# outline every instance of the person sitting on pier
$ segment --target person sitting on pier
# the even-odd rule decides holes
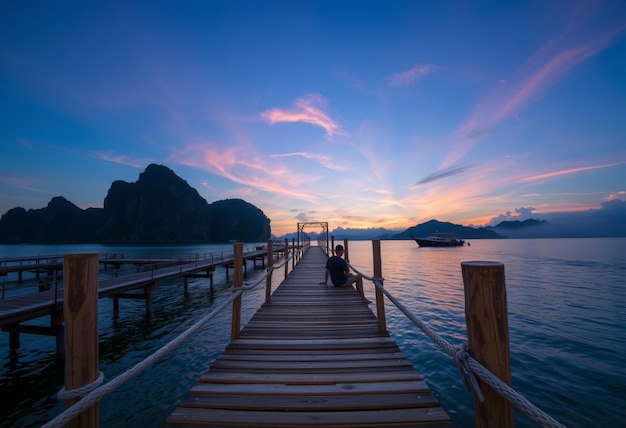
[[[345,287],[356,283],[356,288],[363,302],[367,304],[371,303],[371,301],[365,297],[363,289],[363,281],[361,276],[350,272],[348,264],[342,257],[344,252],[344,249],[342,245],[337,245],[335,249],[335,255],[331,257],[327,260],[324,277],[324,281],[319,283],[327,286],[329,275],[332,282],[335,287]]]

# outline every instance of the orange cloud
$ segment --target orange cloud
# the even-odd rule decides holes
[[[302,122],[307,123],[321,127],[326,130],[326,135],[330,137],[337,135],[347,135],[334,120],[333,121],[325,111],[327,106],[327,100],[322,96],[318,94],[312,94],[307,97],[296,100],[294,107],[289,110],[283,110],[276,108],[261,113],[261,117],[273,124],[283,122]]]

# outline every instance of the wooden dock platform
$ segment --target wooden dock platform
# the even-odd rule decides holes
[[[196,276],[208,277],[212,286],[212,273],[218,265],[226,268],[226,275],[228,279],[228,269],[233,267],[234,255],[228,251],[217,254],[200,255],[190,258],[158,259],[119,258],[106,256],[99,259],[100,266],[114,265],[118,267],[122,265],[153,266],[152,270],[140,270],[134,273],[122,275],[98,281],[98,298],[114,298],[114,314],[118,311],[117,299],[123,298],[144,300],[146,304],[146,314],[150,316],[151,306],[151,294],[156,287],[157,282],[178,277],[186,278]],[[64,357],[63,341],[63,310],[64,294],[63,289],[50,285],[49,289],[42,291],[36,291],[7,298],[0,298],[0,331],[9,332],[10,349],[17,349],[20,345],[19,334],[24,333],[57,336],[57,356]],[[20,274],[27,271],[39,270],[44,268],[55,271],[62,271],[63,256],[34,256],[31,257],[0,259],[0,273],[7,274],[16,272]],[[244,260],[251,260],[256,264],[256,260],[271,257],[285,250],[289,246],[279,246],[268,255],[267,247],[260,248],[244,253]],[[50,327],[25,325],[21,323],[44,316],[51,316]],[[60,275],[56,275],[54,281],[62,283]]]
[[[188,427],[200,425],[254,427],[372,427],[393,426],[448,427],[452,425],[449,417],[431,393],[423,378],[413,367],[386,332],[379,332],[376,318],[369,307],[363,303],[354,288],[337,288],[318,284],[323,277],[326,256],[319,247],[311,247],[287,278],[272,294],[271,302],[263,305],[242,330],[239,338],[231,342],[221,356],[217,359],[165,422],[164,427]]]

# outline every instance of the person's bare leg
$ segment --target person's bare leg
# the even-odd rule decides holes
[[[372,303],[370,300],[365,297],[363,287],[363,281],[361,276],[359,276],[357,281],[356,284],[356,288],[364,303],[368,304]]]

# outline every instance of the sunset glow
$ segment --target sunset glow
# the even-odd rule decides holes
[[[330,227],[403,229],[432,219],[476,226],[522,215],[589,210],[615,199],[626,199],[626,3],[620,0],[539,2],[535,3],[361,2],[351,0],[338,2],[250,1],[179,3],[110,2],[68,5],[52,3],[9,2],[0,6],[0,107],[2,111],[0,133],[0,215],[17,206],[28,209],[43,208],[54,196],[63,196],[81,208],[100,207],[113,180],[135,181],[149,163],[165,164],[210,202],[240,197],[260,208],[270,218],[273,235],[295,232],[297,221],[329,221]]]

